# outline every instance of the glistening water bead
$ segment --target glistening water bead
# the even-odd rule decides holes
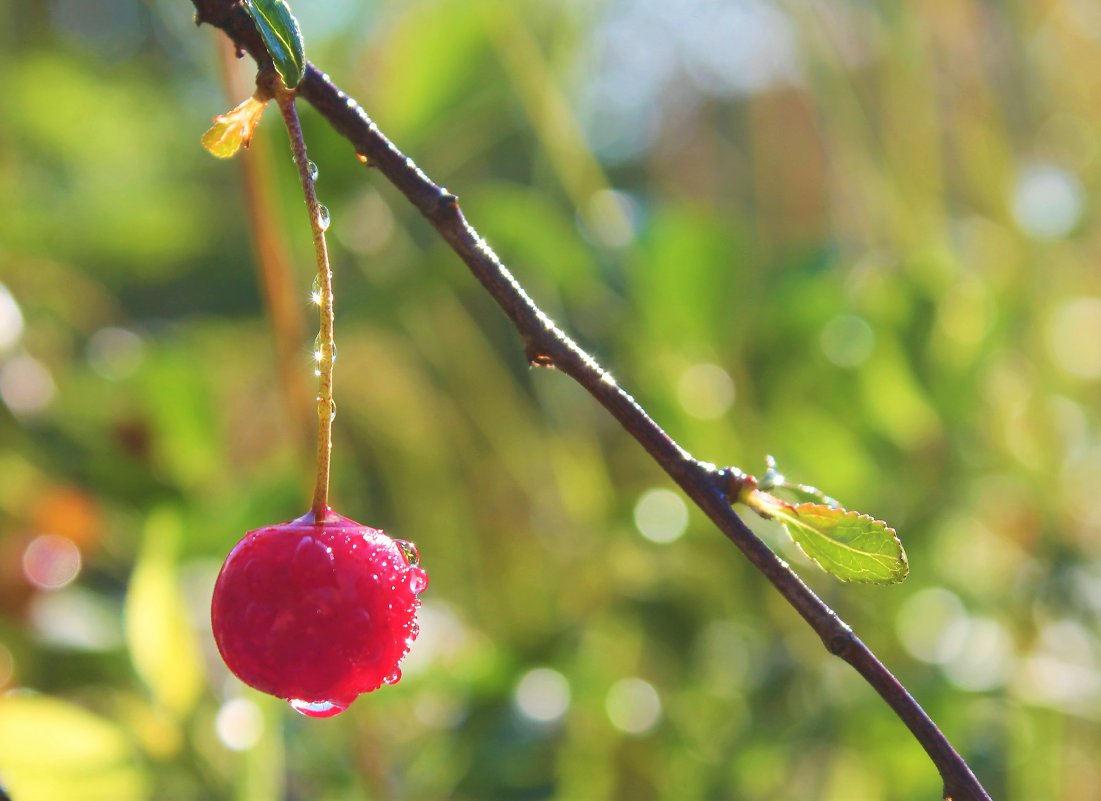
[[[329,717],[341,713],[360,695],[401,679],[400,664],[419,632],[416,616],[420,595],[429,582],[413,544],[391,539],[380,530],[364,526],[330,511],[317,523],[311,514],[290,522],[249,532],[231,551],[216,582],[212,606],[212,623],[216,643],[229,669],[248,685],[286,700],[297,711],[310,717]]]
[[[314,360],[319,363],[323,360],[322,341],[322,337],[320,333],[315,337],[314,346]],[[335,363],[337,356],[337,350],[335,342],[331,346],[331,360]]]
[[[330,214],[326,206],[319,204],[317,213],[318,217],[317,222],[322,232],[327,231],[330,225]]]

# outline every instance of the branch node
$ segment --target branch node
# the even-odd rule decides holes
[[[530,340],[525,342],[524,351],[530,367],[535,368],[539,368],[556,369],[556,364],[554,357],[536,343]]]
[[[441,188],[436,198],[435,207],[432,211],[431,215],[433,219],[441,218],[454,212],[458,207],[458,196],[450,192],[445,188]]]
[[[712,474],[720,492],[724,495],[728,502],[732,504],[738,501],[742,494],[747,491],[751,492],[757,488],[757,479],[734,466],[727,466]]]
[[[833,655],[843,658],[845,653],[848,651],[854,640],[854,635],[851,629],[846,626],[845,632],[835,634],[828,639],[826,646],[829,652]]]

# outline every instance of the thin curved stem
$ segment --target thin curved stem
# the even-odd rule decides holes
[[[315,169],[309,160],[295,104],[295,92],[285,88],[280,81],[276,81],[274,95],[286,125],[304,194],[311,227],[318,270],[318,278],[314,300],[319,305],[320,327],[314,355],[319,383],[317,399],[318,431],[317,462],[317,477],[311,509],[315,521],[321,522],[328,512],[332,435],[333,405],[333,365],[335,357],[332,276],[325,236],[328,220],[328,212],[318,201],[314,185]]]
[[[625,429],[768,580],[816,632],[829,652],[848,662],[887,703],[924,749],[942,776],[946,800],[991,801],[971,769],[912,695],[840,618],[734,513],[731,505],[748,476],[733,468],[720,469],[698,460],[676,443],[610,375],[535,304],[520,284],[463,215],[456,196],[433,182],[383,135],[359,105],[310,64],[297,90],[363,156],[366,163],[376,168],[426,217],[508,316],[522,340],[530,365],[555,368],[569,375],[622,424]],[[263,66],[271,61],[248,18],[231,0],[193,0],[199,19],[219,27]]]

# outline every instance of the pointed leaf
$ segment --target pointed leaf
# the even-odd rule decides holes
[[[254,21],[277,70],[288,88],[296,87],[304,75],[306,62],[304,54],[304,43],[298,23],[284,0],[246,0],[245,7]]]
[[[843,581],[884,584],[900,582],[908,575],[908,564],[903,547],[895,531],[883,522],[859,513],[814,503],[805,503],[770,508],[772,515],[783,523],[795,543],[824,570]]]

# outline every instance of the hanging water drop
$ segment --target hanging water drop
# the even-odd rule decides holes
[[[318,225],[323,232],[329,228],[330,222],[330,215],[327,207],[319,204],[317,214],[318,218],[317,221]]]
[[[316,305],[320,306],[322,301],[322,282],[320,273],[317,273],[314,278],[310,293],[311,301]]]
[[[415,567],[410,570],[409,581],[410,588],[414,593],[418,595],[424,591],[428,585],[428,580],[427,573],[419,567]]]
[[[308,161],[307,166],[307,170],[311,181],[316,181],[318,176],[318,169],[316,164],[312,161]]]
[[[299,699],[289,699],[288,702],[293,709],[301,714],[309,717],[322,718],[332,717],[342,712],[347,709],[348,705],[334,701],[329,701],[311,702]]]
[[[414,543],[410,541],[402,539],[395,539],[394,541],[401,551],[407,563],[412,567],[418,567],[420,560],[419,551]]]
[[[383,684],[392,685],[400,681],[402,674],[400,668],[395,668],[395,670],[383,679]]]
[[[315,338],[313,349],[313,356],[315,363],[320,364],[323,360],[323,350],[321,334],[319,333]]]
[[[330,422],[335,421],[336,413],[336,406],[335,401],[330,400]]]

